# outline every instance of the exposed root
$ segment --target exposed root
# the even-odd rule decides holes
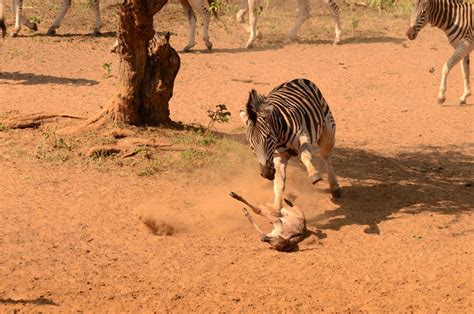
[[[15,129],[37,128],[44,123],[54,121],[60,118],[67,118],[71,119],[86,120],[82,117],[73,116],[69,115],[56,114],[34,113],[36,114],[31,114],[12,117],[2,121],[2,123],[6,128]]]

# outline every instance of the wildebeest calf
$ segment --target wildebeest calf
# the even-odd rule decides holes
[[[282,208],[280,212],[281,214],[279,217],[272,215],[271,210],[263,205],[255,206],[250,204],[241,196],[231,191],[230,196],[250,207],[253,212],[264,217],[273,224],[273,230],[269,233],[264,233],[255,222],[246,208],[241,209],[251,224],[253,224],[261,236],[261,241],[269,243],[273,249],[284,252],[294,251],[298,249],[298,243],[304,240],[308,236],[308,232],[306,228],[306,221],[303,212],[289,200],[285,198],[285,201],[288,206]]]

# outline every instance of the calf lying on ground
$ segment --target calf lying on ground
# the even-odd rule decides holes
[[[262,242],[268,242],[271,246],[274,249],[285,252],[293,251],[298,249],[298,243],[304,240],[308,236],[308,232],[306,228],[306,221],[303,212],[297,207],[293,205],[291,201],[284,199],[288,206],[281,209],[281,217],[276,217],[271,214],[271,209],[264,207],[264,205],[254,206],[249,203],[241,196],[231,191],[230,196],[243,203],[249,206],[253,212],[264,217],[273,224],[273,229],[270,233],[266,234],[259,228],[246,208],[242,208],[242,210],[249,221],[256,228],[260,235]]]

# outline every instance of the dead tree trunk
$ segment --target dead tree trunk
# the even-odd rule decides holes
[[[180,59],[177,53],[169,44],[169,33],[162,38],[156,37],[153,27],[153,16],[166,4],[168,0],[123,0],[119,12],[119,30],[118,34],[120,63],[120,85],[119,93],[98,117],[91,123],[112,121],[116,123],[137,125],[144,124],[157,124],[170,121],[168,102],[172,96],[174,81],[180,66]]]

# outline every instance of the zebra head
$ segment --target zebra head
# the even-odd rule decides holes
[[[252,89],[249,94],[249,98],[246,106],[246,110],[240,112],[241,117],[246,126],[247,130],[246,136],[252,150],[256,156],[260,166],[261,176],[269,180],[274,180],[275,174],[275,169],[273,159],[276,146],[276,138],[272,127],[273,123],[272,106],[266,102],[266,97],[256,92],[256,90]]]
[[[415,0],[412,7],[411,11],[411,15],[410,26],[406,34],[409,40],[414,40],[417,36],[417,35],[421,29],[425,26],[428,20],[428,8],[429,0]]]

